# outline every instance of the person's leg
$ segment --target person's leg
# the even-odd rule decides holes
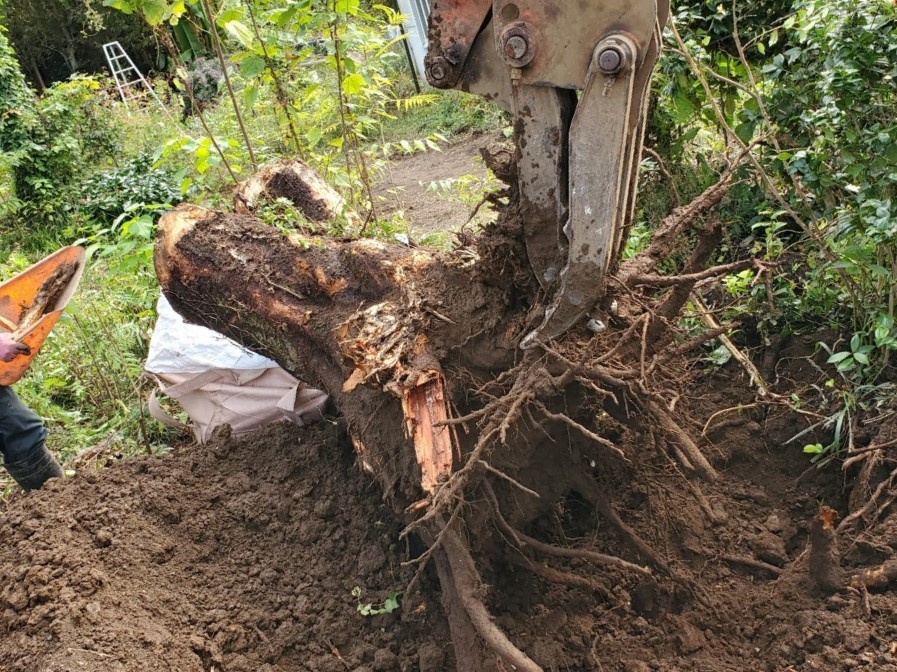
[[[45,445],[46,431],[40,418],[26,405],[22,402],[10,387],[0,386],[0,449],[3,455],[4,466],[12,478],[26,491],[40,488],[49,478],[62,476],[62,469]]]

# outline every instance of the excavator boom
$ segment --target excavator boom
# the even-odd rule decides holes
[[[542,324],[520,343],[525,349],[559,336],[588,316],[590,328],[600,329],[603,324],[594,309],[602,296],[610,264],[618,258],[631,225],[646,115],[649,81],[660,50],[662,28],[669,11],[668,0],[647,0],[573,3],[568,0],[434,0],[430,16],[428,53],[425,60],[428,80],[434,87],[459,89],[494,100],[512,113],[518,154],[517,177],[528,257],[539,282],[550,297]]]

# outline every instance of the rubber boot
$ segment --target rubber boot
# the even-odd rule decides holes
[[[26,458],[15,462],[4,464],[5,469],[25,492],[41,488],[49,478],[61,478],[63,474],[62,468],[43,442],[34,447]]]

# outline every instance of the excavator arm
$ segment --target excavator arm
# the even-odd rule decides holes
[[[517,175],[527,252],[536,277],[551,298],[541,325],[522,340],[523,349],[557,337],[588,316],[593,329],[601,329],[601,320],[592,313],[604,292],[609,265],[618,258],[632,221],[645,122],[650,77],[659,54],[662,28],[669,12],[668,0],[646,0],[597,2],[561,0],[433,0],[430,18],[428,53],[425,60],[428,81],[437,88],[455,88],[492,99],[512,113],[518,156]]]

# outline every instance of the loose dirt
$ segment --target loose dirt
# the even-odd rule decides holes
[[[360,471],[340,430],[327,423],[305,428],[277,424],[240,441],[219,434],[209,445],[183,447],[166,456],[133,459],[8,500],[0,524],[0,572],[6,577],[0,598],[0,670],[17,671],[340,672],[447,671],[455,668],[434,579],[425,576],[418,592],[400,595],[401,609],[391,615],[361,616],[352,590],[361,589],[361,603],[382,604],[391,592],[403,592],[415,569],[401,564],[417,551],[399,540],[399,528],[370,475]],[[722,481],[704,488],[709,513],[678,473],[641,446],[627,445],[633,468],[604,474],[587,457],[581,468],[611,496],[624,520],[660,552],[682,582],[612,574],[581,560],[551,560],[551,568],[606,583],[604,596],[586,586],[547,581],[508,547],[505,560],[485,570],[490,608],[500,626],[546,670],[644,672],[803,672],[837,670],[897,671],[897,597],[891,592],[822,594],[810,585],[804,555],[809,527],[821,501],[846,514],[850,484],[836,469],[811,470],[800,446],[784,444],[802,425],[794,413],[750,411],[719,416],[707,434]],[[548,542],[596,549],[640,561],[611,528],[574,493],[566,493],[551,513],[525,532]],[[742,371],[732,365],[697,376],[686,410],[698,427],[712,412],[752,399]],[[897,518],[891,515],[871,533],[844,544],[844,570],[882,562],[897,549]],[[790,378],[806,377],[807,361],[791,357]],[[492,527],[471,534],[502,538]]]
[[[412,225],[412,237],[444,231],[452,231],[465,224],[470,216],[475,204],[466,207],[448,190],[432,189],[431,185],[468,176],[472,176],[485,183],[487,179],[487,171],[478,151],[490,143],[491,136],[475,135],[467,139],[445,147],[440,151],[430,151],[392,160],[387,164],[375,188],[375,193],[380,202],[381,216],[388,215],[401,211]]]
[[[6,579],[0,595],[0,668],[5,671],[130,671],[325,672],[445,669],[447,636],[435,601],[415,595],[402,595],[403,612],[365,617],[358,613],[358,602],[381,606],[391,592],[402,592],[414,571],[399,564],[406,556],[391,515],[368,478],[355,467],[351,451],[333,425],[323,424],[304,429],[285,425],[272,426],[242,441],[220,436],[208,445],[184,448],[167,457],[133,459],[96,474],[85,474],[9,500],[0,528],[0,570]]]

